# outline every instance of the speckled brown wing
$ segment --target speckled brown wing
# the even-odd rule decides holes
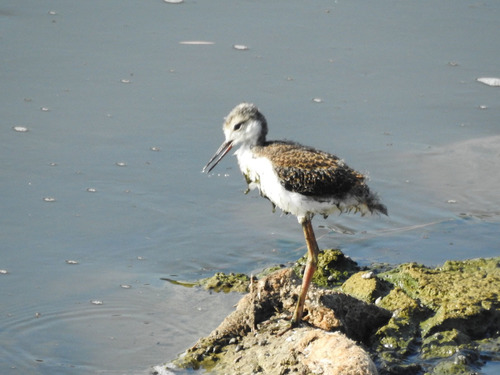
[[[354,194],[360,197],[370,194],[368,188],[365,184],[363,175],[350,168],[340,159],[334,155],[295,143],[289,142],[274,141],[266,143],[262,146],[257,146],[253,151],[258,155],[265,156],[271,160],[280,179],[282,186],[289,191],[296,192],[308,196],[342,198],[349,194]]]

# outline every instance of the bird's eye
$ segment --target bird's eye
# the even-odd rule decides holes
[[[242,125],[242,123],[236,123],[238,124],[234,125],[233,130],[236,131],[240,129]]]

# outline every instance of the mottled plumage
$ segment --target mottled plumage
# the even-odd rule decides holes
[[[301,319],[308,286],[316,268],[318,248],[311,223],[312,218],[316,213],[325,216],[335,212],[358,211],[364,214],[369,212],[387,214],[387,208],[379,202],[377,195],[371,192],[365,181],[365,176],[349,167],[340,159],[334,155],[292,142],[282,141],[266,141],[267,129],[267,121],[254,104],[242,103],[235,107],[226,118],[223,127],[225,141],[202,170],[210,172],[225,155],[235,146],[241,146],[235,153],[238,159],[238,163],[250,189],[258,188],[261,194],[285,212],[296,215],[303,228],[308,250],[308,262],[304,276],[302,291],[291,322],[296,323]]]
[[[354,189],[361,187],[367,187],[364,184],[364,176],[351,169],[340,159],[334,155],[295,143],[280,141],[265,142],[262,146],[256,146],[252,149],[255,155],[266,157],[271,160],[282,185],[287,190],[310,196],[333,196],[341,199],[341,198]]]

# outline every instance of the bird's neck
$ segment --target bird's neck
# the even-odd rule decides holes
[[[246,144],[250,148],[256,146],[260,146],[264,144],[266,140],[267,129],[266,124],[260,121],[253,121],[248,124],[246,131],[246,140],[242,146]]]

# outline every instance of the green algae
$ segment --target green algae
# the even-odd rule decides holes
[[[430,373],[425,373],[431,375],[470,375],[477,374],[477,372],[473,371],[470,367],[463,363],[452,361],[442,361],[435,366]]]
[[[424,314],[424,309],[419,304],[416,300],[409,297],[404,290],[398,287],[394,287],[393,289],[382,298],[378,301],[377,305],[388,310],[393,311],[398,311],[400,316],[407,316],[405,317],[410,318],[416,315],[420,315]]]
[[[444,331],[436,333],[423,339],[422,345],[421,356],[423,359],[436,358],[447,358],[462,350],[473,350],[477,347],[468,336],[461,332],[455,329],[448,331]]]
[[[476,259],[464,261],[448,261],[442,267],[434,269],[412,263],[402,265],[390,271],[380,274],[381,277],[395,285],[401,287],[410,297],[418,300],[423,304],[434,310],[445,304],[460,304],[462,300],[467,305],[480,306],[482,302],[493,303],[498,301],[500,273],[500,258],[488,259]]]
[[[463,261],[448,261],[442,267],[431,268],[413,263],[403,264],[389,271],[376,275],[394,286],[389,293],[377,300],[377,305],[393,312],[393,316],[387,325],[379,329],[374,336],[372,348],[386,374],[400,374],[401,364],[410,358],[429,370],[428,374],[464,374],[473,373],[475,367],[481,365],[480,356],[484,356],[485,350],[480,348],[489,347],[498,350],[494,345],[487,345],[500,334],[500,257],[491,259],[475,259]],[[476,339],[484,340],[480,346]]]
[[[196,286],[199,284],[196,282],[191,282],[181,281],[173,279],[167,278],[162,278],[160,279],[168,282],[174,285],[182,286],[184,287],[191,288]]]
[[[422,335],[427,336],[436,332],[449,330],[455,328],[463,331],[475,339],[498,330],[500,322],[500,257],[492,259],[476,259],[464,261],[448,261],[440,268],[433,269],[413,263],[401,265],[395,269],[379,275],[384,279],[405,291],[408,296],[433,312],[430,318],[421,322]]]
[[[180,281],[168,278],[161,278],[161,280],[167,281],[173,284],[189,288],[200,286],[208,290],[227,293],[232,292],[236,292],[243,293],[247,292],[250,282],[250,278],[245,274],[240,273],[236,274],[235,273],[225,274],[220,272],[211,277],[202,279],[195,282]]]
[[[339,286],[353,274],[359,270],[357,263],[347,257],[339,249],[326,249],[319,252],[318,259],[317,269],[313,277],[312,282],[321,287],[330,287]],[[307,255],[298,260],[293,268],[297,275],[302,276],[303,270],[307,261]]]
[[[236,273],[225,274],[220,272],[209,278],[202,279],[197,282],[197,285],[202,286],[208,290],[212,290],[216,292],[222,292],[226,293],[233,292],[238,292],[243,293],[247,292],[250,283],[250,279],[247,275],[240,273],[234,274]]]
[[[362,271],[352,275],[342,284],[341,289],[343,292],[363,301],[370,303],[373,303],[378,298],[389,292],[390,288],[390,284],[375,276],[373,272]]]

